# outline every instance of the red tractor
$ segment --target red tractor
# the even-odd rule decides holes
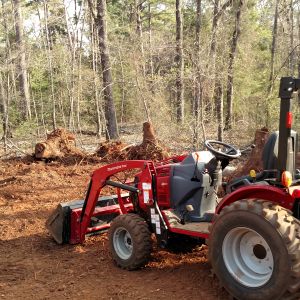
[[[114,260],[119,267],[129,270],[140,268],[149,262],[154,234],[159,245],[165,247],[175,237],[178,242],[185,243],[187,236],[208,241],[210,261],[214,272],[228,292],[238,299],[282,299],[284,295],[295,296],[300,290],[300,185],[298,172],[295,168],[295,154],[297,150],[297,134],[291,130],[292,121],[291,104],[292,93],[300,88],[300,79],[286,77],[281,79],[280,88],[281,107],[279,132],[273,133],[265,146],[263,157],[265,170],[255,175],[241,177],[227,184],[226,189],[227,194],[222,200],[217,197],[218,188],[222,185],[222,171],[230,161],[239,157],[242,153],[232,146],[218,141],[205,141],[206,151],[194,152],[188,155],[178,156],[156,163],[147,160],[135,161],[123,161],[104,166],[94,171],[84,200],[60,204],[47,221],[47,226],[57,242],[75,244],[84,242],[86,235],[108,229],[110,251]],[[121,183],[111,180],[116,173],[134,169],[139,169],[132,182]],[[116,195],[99,197],[102,189],[106,186],[116,187]]]

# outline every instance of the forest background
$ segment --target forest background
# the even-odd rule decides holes
[[[161,1],[147,0],[0,0],[0,93],[1,133],[4,149],[12,146],[12,138],[22,138],[30,135],[38,139],[48,131],[61,126],[77,133],[92,133],[104,139],[117,139],[129,128],[137,127],[140,131],[142,122],[151,121],[162,139],[168,141],[186,141],[190,146],[199,147],[205,138],[220,139],[251,138],[255,129],[265,126],[271,130],[277,129],[279,110],[278,87],[280,76],[300,76],[300,3],[296,0],[172,0]],[[294,124],[299,128],[298,104],[300,100],[296,98]]]

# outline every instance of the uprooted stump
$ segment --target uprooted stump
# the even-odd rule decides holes
[[[126,149],[131,146],[124,143],[120,141],[104,141],[106,142],[101,142],[97,151],[96,150],[96,155],[102,158],[102,160],[108,161],[115,160],[126,160]]]
[[[34,156],[38,159],[50,159],[63,158],[69,156],[84,157],[87,155],[75,146],[75,137],[73,134],[62,128],[58,128],[53,131],[49,134],[47,134],[47,138],[45,142],[36,143]]]
[[[262,153],[266,142],[267,142],[269,135],[269,130],[265,127],[262,128],[257,130],[256,129],[254,141],[255,147],[256,148],[253,148],[247,160],[241,164],[237,167],[236,171],[231,174],[230,179],[231,179],[245,175],[249,174],[249,170],[254,170],[260,173],[263,169]]]
[[[133,146],[129,148],[128,147],[127,155],[127,159],[132,159],[130,160],[139,159],[147,159],[157,161],[159,161],[167,158],[171,156],[165,146],[161,145],[161,144],[157,139],[155,136],[154,130],[153,126],[151,122],[146,122],[144,123],[143,124],[143,142],[139,145]]]
[[[139,145],[129,145],[124,143],[120,141],[116,141],[106,142],[101,143],[97,151],[97,155],[108,161],[113,160],[152,160],[157,161],[165,159],[170,156],[167,149],[162,145],[159,142],[155,136],[154,130],[152,124],[149,122],[145,122],[143,125],[143,142]]]

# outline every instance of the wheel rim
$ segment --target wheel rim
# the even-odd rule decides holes
[[[133,242],[130,234],[125,228],[121,227],[117,228],[113,235],[113,245],[117,255],[122,259],[127,260],[125,259],[129,259],[132,254],[133,248]]]
[[[222,246],[222,253],[224,262],[228,271],[238,282],[247,287],[260,287],[266,284],[272,276],[274,267],[274,261],[272,252],[269,245],[263,237],[255,231],[251,229],[243,227],[239,227],[230,230],[225,237]]]

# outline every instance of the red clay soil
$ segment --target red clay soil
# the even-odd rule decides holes
[[[113,263],[107,250],[107,239],[105,235],[88,238],[85,244],[75,246],[67,245],[61,246],[56,244],[45,229],[45,222],[47,218],[58,203],[82,198],[89,179],[89,174],[98,167],[82,161],[75,165],[63,165],[58,162],[47,164],[43,162],[27,163],[15,160],[6,162],[0,161],[0,299],[194,299],[228,299],[227,293],[219,287],[217,280],[211,276],[210,266],[207,260],[207,250],[204,246],[189,254],[174,254],[164,251],[155,250],[151,261],[147,267],[141,270],[130,272],[119,269]]]

